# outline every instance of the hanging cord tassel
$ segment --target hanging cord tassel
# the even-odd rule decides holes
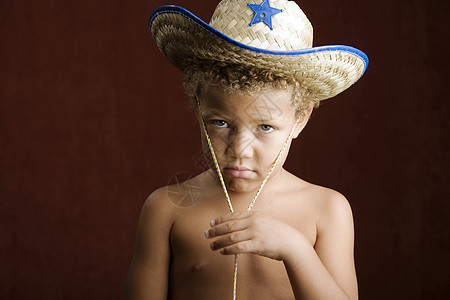
[[[228,206],[231,213],[235,212],[234,211],[222,174],[210,137],[207,130],[206,124],[203,118],[201,110],[200,103],[198,97],[196,97],[196,100],[200,116],[202,120],[203,129],[205,134],[211,155],[214,162],[217,173],[219,177],[220,182],[225,195]],[[247,213],[251,211],[261,191],[268,180],[291,140],[296,128],[300,118],[298,118],[295,123],[291,131],[282,148],[278,154],[272,166],[267,175],[261,184],[259,188],[247,209]],[[233,291],[233,300],[236,300],[237,288],[237,282],[238,260],[238,256],[236,253],[234,261]]]

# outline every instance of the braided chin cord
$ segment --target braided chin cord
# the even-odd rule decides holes
[[[206,124],[202,115],[200,104],[198,97],[197,96],[196,100],[199,112],[202,122],[204,132],[211,154],[222,188],[224,192],[229,209],[232,214],[234,211],[222,174],[210,137],[207,130]],[[277,164],[290,142],[295,131],[297,125],[300,118],[298,118],[293,127],[282,148],[279,152],[267,175],[261,184],[259,188],[248,207],[247,212],[251,211],[254,205],[264,186],[268,180],[275,168]],[[237,288],[237,282],[238,260],[238,256],[236,253],[234,261],[233,291],[233,300],[236,300]]]

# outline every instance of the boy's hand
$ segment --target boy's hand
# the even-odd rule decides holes
[[[291,243],[295,239],[305,240],[304,236],[297,230],[290,226],[276,219],[258,212],[247,212],[243,213],[232,213],[218,218],[211,221],[211,228],[205,231],[205,236],[209,239],[218,238],[211,245],[211,249],[215,251],[220,250],[221,254],[229,255],[233,254],[250,253],[259,255],[278,260],[282,260],[287,257],[292,250],[290,249],[295,243]]]

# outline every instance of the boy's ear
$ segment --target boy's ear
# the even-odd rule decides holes
[[[313,109],[314,108],[310,108],[305,114],[305,115],[298,119],[296,128],[293,135],[293,139],[296,139],[298,136],[302,131],[306,125],[312,113]]]

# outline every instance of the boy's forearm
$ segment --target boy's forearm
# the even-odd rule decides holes
[[[342,289],[323,264],[310,243],[302,236],[296,238],[287,251],[283,260],[296,299],[357,299],[357,295],[352,298]]]

